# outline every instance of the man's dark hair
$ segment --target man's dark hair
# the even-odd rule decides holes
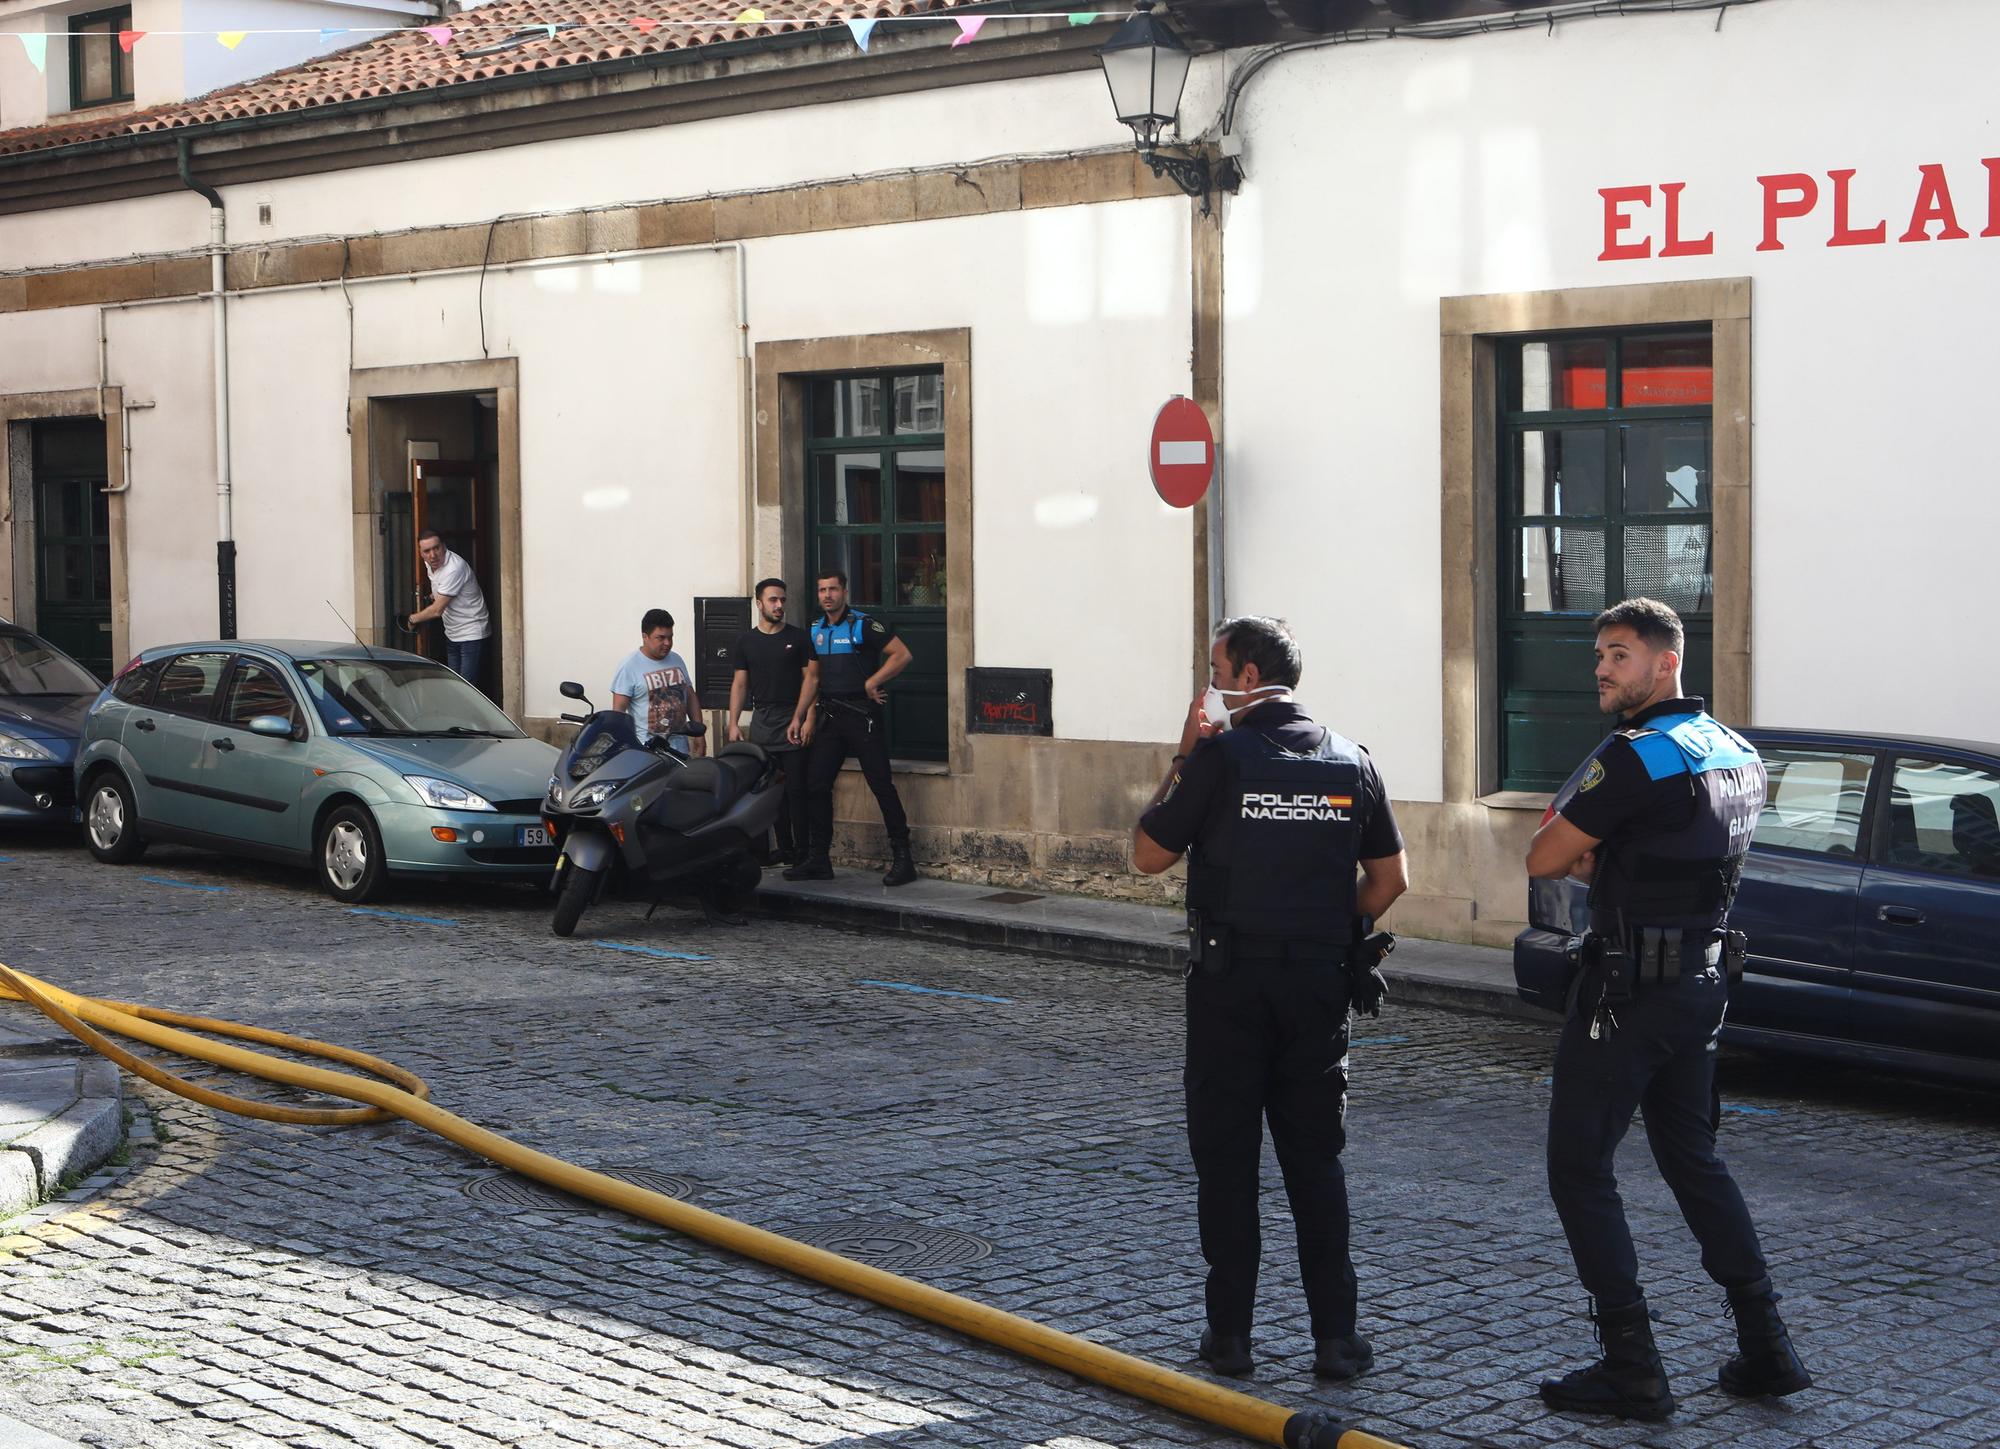
[[[436,539],[443,543],[442,536],[437,529],[427,527],[418,534],[416,541],[419,547],[428,539]]]
[[[775,588],[782,589],[786,587],[784,582],[781,578],[771,577],[762,580],[757,583],[753,592],[753,597],[760,600],[767,589]]]
[[[1644,643],[1655,650],[1670,649],[1678,655],[1684,655],[1685,635],[1680,618],[1670,606],[1648,597],[1637,597],[1622,601],[1599,614],[1593,623],[1596,633],[1615,627],[1627,627]]]
[[[673,615],[665,609],[654,608],[646,611],[642,617],[641,626],[642,638],[661,628],[671,631],[675,628]]]
[[[837,580],[843,589],[848,587],[848,577],[845,572],[833,569],[826,569],[815,575],[815,584],[830,578]]]
[[[1263,684],[1296,686],[1302,673],[1302,656],[1295,637],[1285,620],[1263,616],[1242,616],[1225,620],[1216,630],[1214,637],[1223,644],[1228,659],[1239,673],[1250,664],[1256,664]]]

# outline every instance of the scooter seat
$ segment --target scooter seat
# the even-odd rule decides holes
[[[695,758],[665,777],[660,798],[642,817],[644,825],[675,831],[688,831],[722,815],[753,786],[765,768],[765,752],[751,745],[727,745],[718,757]]]

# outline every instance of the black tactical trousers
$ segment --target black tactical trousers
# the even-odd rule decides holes
[[[856,758],[882,812],[884,826],[891,844],[907,844],[910,834],[907,819],[891,774],[885,722],[881,708],[868,700],[822,702],[818,725],[808,752],[807,773],[812,852],[825,855],[832,845],[833,789],[841,767],[850,753]]]
[[[1599,1039],[1591,1040],[1593,985],[1586,980],[1579,1010],[1565,1023],[1556,1053],[1547,1147],[1549,1187],[1584,1287],[1601,1309],[1627,1307],[1641,1298],[1635,1252],[1613,1172],[1613,1157],[1636,1109],[1642,1114],[1653,1156],[1702,1250],[1703,1269],[1724,1289],[1746,1287],[1766,1278],[1766,1267],[1745,1202],[1716,1151],[1715,1044],[1725,1013],[1727,987],[1718,971],[1683,976],[1675,986],[1643,988],[1629,1004],[1610,1008],[1617,1024],[1602,1023]]]
[[[808,789],[809,755],[805,749],[788,749],[783,751],[771,751],[772,758],[782,771],[783,807],[774,825],[776,847],[781,856],[802,858],[807,853],[810,836],[809,795]]]
[[[1261,1247],[1258,1200],[1263,1121],[1268,1119],[1295,1225],[1301,1271],[1315,1339],[1350,1335],[1356,1328],[1357,1283],[1350,1252],[1348,1197],[1339,1155],[1345,1143],[1349,989],[1345,970],[1331,963],[1238,962],[1222,977],[1191,973],[1187,982],[1186,1088],[1189,1144],[1197,1174],[1200,1244],[1209,1268],[1206,1290],[1207,1322],[1220,1334],[1248,1334],[1251,1325]]]

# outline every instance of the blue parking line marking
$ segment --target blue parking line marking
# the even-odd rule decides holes
[[[455,919],[430,916],[371,908],[350,908],[350,914],[444,926],[456,926],[459,922]]]
[[[605,941],[597,941],[592,943],[599,948],[646,956],[651,958],[695,962],[711,961],[711,957],[695,954],[674,952],[624,943]]]
[[[1403,1044],[1408,1042],[1409,1037],[1400,1035],[1351,1039],[1350,1046]]]
[[[1722,1112],[1750,1115],[1782,1115],[1779,1109],[1760,1107],[1731,1103],[1724,1103],[1721,1107]]]
[[[13,863],[15,858],[10,856],[0,855],[0,863]]]
[[[1013,1004],[1011,999],[974,993],[932,988],[913,984],[874,980],[861,980],[855,984],[876,987],[911,993],[934,995],[994,1004]]]
[[[144,876],[139,878],[145,882],[163,886],[213,893],[226,893],[229,888],[225,887],[187,882],[165,877]]]

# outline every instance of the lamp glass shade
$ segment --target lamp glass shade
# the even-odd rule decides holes
[[[1118,119],[1132,128],[1142,148],[1155,145],[1162,130],[1174,123],[1191,61],[1190,53],[1174,32],[1151,14],[1149,7],[1130,17],[1098,52]]]

